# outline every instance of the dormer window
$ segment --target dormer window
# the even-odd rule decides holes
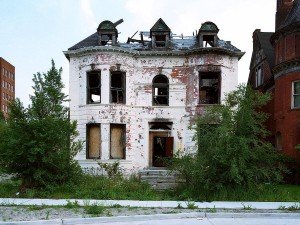
[[[205,47],[203,48],[210,47],[217,47],[217,42],[218,38],[217,35],[219,30],[217,26],[212,22],[204,22],[199,30],[198,39],[198,40],[200,47]]]
[[[122,19],[118,21],[114,23],[113,23],[110,21],[106,20],[100,23],[98,27],[97,32],[99,36],[99,45],[103,46],[110,45],[116,45],[117,43],[118,31],[116,28],[116,26],[123,22],[123,19]]]
[[[168,48],[169,46],[169,42],[171,30],[170,29],[161,18],[160,18],[150,30],[150,36],[152,44],[152,48]]]

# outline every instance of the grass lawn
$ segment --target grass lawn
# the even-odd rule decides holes
[[[287,201],[300,202],[300,186],[292,185],[273,185],[267,184],[251,190],[236,189],[232,190],[223,190],[212,195],[211,193],[199,192],[195,193],[188,188],[181,188],[175,191],[158,192],[154,190],[147,184],[139,182],[137,179],[109,179],[105,177],[95,177],[84,175],[76,185],[63,185],[59,187],[52,187],[41,190],[32,189],[28,190],[23,194],[17,194],[19,190],[20,181],[17,180],[7,181],[0,183],[0,197],[40,198],[67,199],[75,198],[80,199],[91,199],[142,200],[183,200],[206,201]]]

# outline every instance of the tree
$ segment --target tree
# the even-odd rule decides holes
[[[176,159],[177,167],[186,174],[188,174],[188,184],[196,189],[200,189],[208,191],[217,191],[222,189],[242,187],[246,188],[251,187],[264,182],[279,182],[282,178],[281,174],[283,169],[280,159],[280,155],[275,152],[273,146],[265,139],[269,132],[265,129],[264,125],[267,115],[258,109],[266,104],[270,97],[268,94],[263,94],[253,90],[249,87],[243,86],[239,86],[237,90],[227,95],[224,104],[207,108],[205,114],[199,117],[196,124],[196,140],[198,148],[196,155],[188,155],[183,158],[185,160]]]
[[[21,178],[22,182],[22,188],[39,187],[43,187],[51,185],[56,185],[67,182],[76,180],[81,171],[78,164],[73,158],[77,154],[81,147],[81,143],[73,140],[77,135],[76,126],[76,122],[70,122],[68,116],[68,108],[63,105],[67,97],[62,91],[63,85],[61,79],[62,68],[56,69],[53,59],[51,69],[46,73],[36,73],[33,78],[34,85],[33,87],[34,93],[30,98],[32,103],[26,110],[18,98],[10,104],[10,110],[5,129],[0,129],[0,166],[4,168],[5,172],[12,173]]]

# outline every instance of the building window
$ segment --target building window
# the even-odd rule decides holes
[[[276,149],[276,150],[281,151],[283,149],[282,142],[282,136],[280,132],[277,132],[275,138],[276,136],[276,143],[275,141],[276,147],[275,145]]]
[[[95,103],[100,103],[101,101],[101,75],[100,71],[92,71],[87,73],[87,102],[88,104]]]
[[[99,159],[101,156],[101,143],[100,128],[100,124],[87,124],[87,148],[86,155],[87,159]]]
[[[199,73],[199,103],[202,104],[219,104],[220,102],[220,73],[218,72],[208,72],[204,73]]]
[[[110,87],[111,93],[111,103],[124,103],[125,105],[126,100],[125,95],[126,91],[126,74],[122,72],[112,72],[111,75],[111,89]]]
[[[155,35],[155,46],[158,47],[166,47],[166,35]]]
[[[163,75],[157,75],[153,80],[153,91],[152,89],[153,95],[153,105],[169,105],[169,82],[167,77]]]
[[[126,155],[126,125],[124,124],[111,124],[110,129],[110,159],[125,159]]]
[[[256,87],[258,87],[263,84],[263,71],[261,66],[260,66],[256,68],[255,73],[255,81]]]
[[[300,81],[295,81],[294,83],[293,81],[292,92],[292,108],[296,108],[300,107]]]

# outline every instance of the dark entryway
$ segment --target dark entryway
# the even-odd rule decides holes
[[[168,137],[154,136],[153,139],[153,154],[152,163],[154,167],[162,167],[166,166],[166,160],[171,157],[173,156],[173,137]]]

